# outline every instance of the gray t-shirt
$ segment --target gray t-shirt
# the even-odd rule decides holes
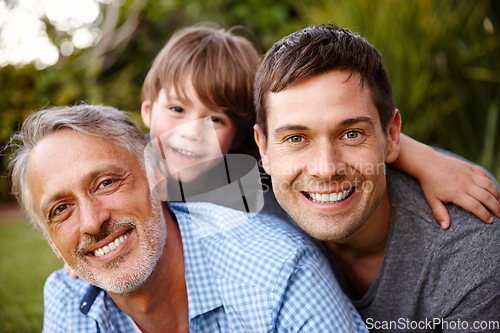
[[[454,205],[447,206],[451,219],[451,228],[443,231],[436,221],[417,181],[413,178],[389,166],[387,172],[388,185],[391,203],[391,218],[383,265],[375,281],[364,296],[359,299],[350,298],[372,332],[398,332],[402,331],[435,332],[447,331],[456,332],[467,332],[500,331],[500,257],[500,219],[496,218],[492,225],[486,224],[470,213]],[[352,294],[338,267],[334,267],[340,283],[348,295]]]

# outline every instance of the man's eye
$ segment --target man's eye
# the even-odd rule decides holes
[[[289,137],[288,136],[287,141],[288,141],[292,143],[299,143],[303,141],[305,139],[300,135],[294,135]]]
[[[58,215],[60,215],[70,206],[67,204],[62,204],[57,206],[51,211],[50,216],[50,218],[52,218]]]
[[[108,179],[110,180],[105,180],[99,184],[98,188],[104,188],[109,186],[118,180],[112,179]]]
[[[359,137],[361,133],[359,131],[351,130],[344,134],[343,138],[348,139],[355,139]]]

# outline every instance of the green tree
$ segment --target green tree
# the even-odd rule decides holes
[[[396,102],[403,115],[403,132],[421,141],[450,150],[484,166],[500,179],[500,122],[499,118],[500,96],[500,5],[499,1],[483,0],[468,1],[458,0],[439,1],[429,0],[409,0],[405,1],[385,0],[372,1],[368,0],[319,0],[299,5],[296,11],[303,14],[306,22],[330,22],[357,32],[380,50],[384,58],[384,63],[391,76]]]
[[[233,0],[123,0],[113,0],[108,4],[101,4],[101,18],[93,24],[101,30],[102,38],[94,47],[77,51],[70,56],[61,56],[57,64],[39,71],[31,64],[20,68],[11,66],[0,68],[0,82],[2,89],[0,96],[0,144],[5,144],[12,132],[31,111],[48,106],[78,103],[109,104],[130,112],[139,123],[140,93],[143,80],[155,56],[177,28],[205,21],[214,21],[226,28],[242,26],[239,32],[254,42],[262,53],[280,38],[307,25],[331,22],[359,33],[380,50],[393,82],[395,98],[403,116],[404,132],[424,142],[448,149],[484,166],[500,178],[500,133],[499,129],[500,85],[500,52],[499,23],[500,3],[493,0],[450,0],[444,1],[422,0],[314,0],[303,2],[288,0],[249,0],[244,2]],[[68,38],[68,34],[57,30],[46,18],[47,33],[58,47]],[[9,186],[6,177],[0,179],[0,197],[6,200]],[[0,166],[4,175],[7,161],[4,155]]]

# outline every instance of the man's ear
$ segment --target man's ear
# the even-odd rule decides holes
[[[261,157],[262,165],[266,173],[270,174],[270,167],[268,158],[267,153],[267,142],[266,137],[264,134],[263,130],[260,125],[256,124],[255,126],[254,124],[254,138],[257,145],[259,149],[259,152]]]
[[[400,140],[401,126],[402,122],[400,113],[398,109],[394,109],[393,115],[389,122],[387,127],[386,150],[386,157],[385,161],[388,163],[394,162],[397,158],[399,154],[399,148],[400,150],[399,144]]]
[[[64,261],[63,257],[62,256],[59,251],[53,243],[50,238],[46,240],[48,240],[48,243],[51,248],[58,258],[60,260]]]
[[[152,106],[151,102],[147,100],[146,100],[142,102],[141,107],[141,114],[142,120],[145,126],[149,129],[151,128],[151,122]]]

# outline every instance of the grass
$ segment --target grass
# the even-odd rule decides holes
[[[0,332],[41,332],[43,321],[43,284],[50,273],[62,267],[62,263],[55,256],[40,232],[24,221],[11,221],[0,215]]]

